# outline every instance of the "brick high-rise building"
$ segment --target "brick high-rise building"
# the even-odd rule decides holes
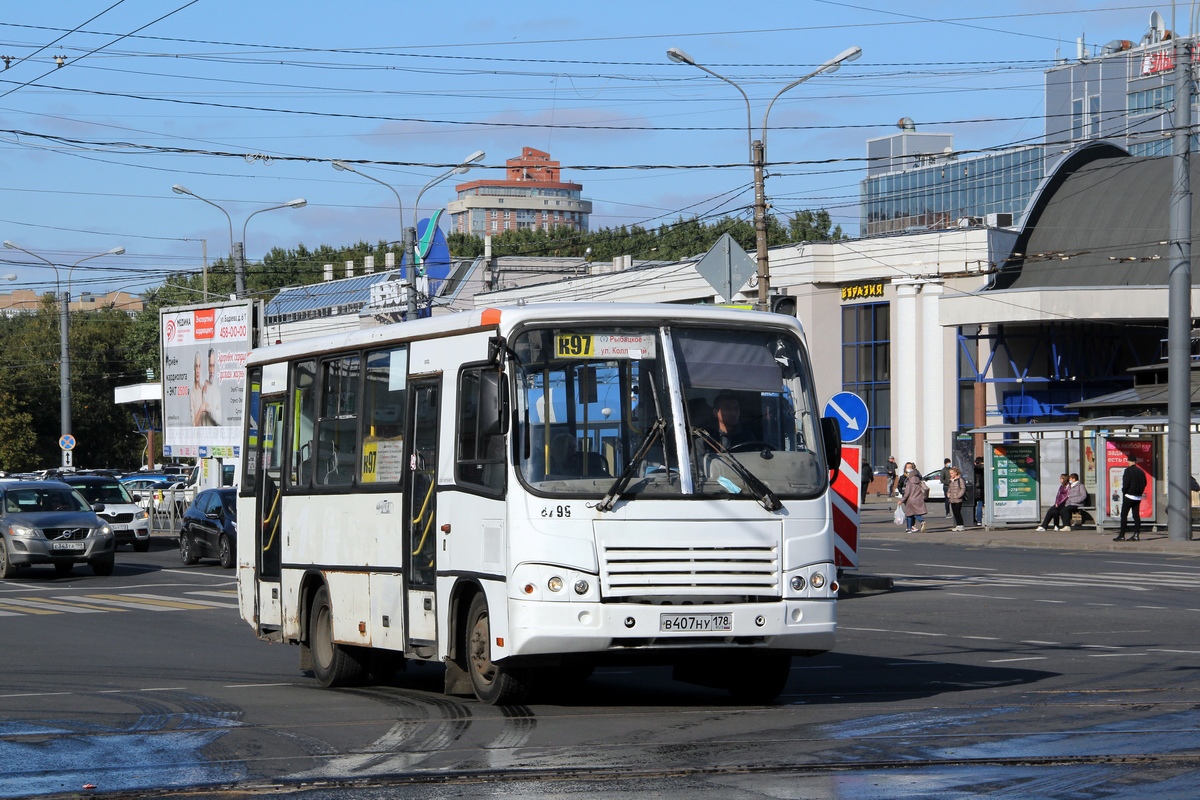
[[[496,235],[508,230],[566,227],[587,232],[592,203],[581,198],[582,184],[560,181],[560,162],[551,160],[549,154],[526,146],[519,157],[507,160],[506,180],[476,180],[456,186],[457,198],[447,205],[453,231],[477,236]]]

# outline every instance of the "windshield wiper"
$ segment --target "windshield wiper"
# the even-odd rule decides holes
[[[661,414],[659,413],[645,438],[628,463],[597,507],[601,511],[610,511],[617,499],[628,485],[636,469],[646,457],[652,445],[665,434],[666,423]],[[660,413],[661,407],[653,375],[647,376],[655,411]],[[668,476],[670,475],[670,468],[668,448],[664,447],[664,467]]]
[[[662,435],[666,427],[665,419],[658,417],[652,424],[648,434],[623,471],[618,477],[602,500],[595,507],[603,512],[611,510],[616,500],[628,485],[637,468],[646,457],[651,447]]]
[[[738,460],[707,431],[698,427],[692,429],[692,433],[711,447],[742,479],[761,505],[768,511],[776,511],[782,508],[782,503],[772,491],[756,476]]]

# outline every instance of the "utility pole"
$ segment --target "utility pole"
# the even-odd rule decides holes
[[[1171,541],[1188,541],[1191,535],[1190,495],[1191,377],[1191,316],[1190,297],[1192,286],[1190,259],[1191,222],[1190,163],[1189,154],[1191,123],[1192,83],[1190,51],[1192,39],[1176,39],[1174,43],[1175,57],[1175,107],[1173,140],[1173,175],[1170,205],[1170,237],[1168,339],[1168,433],[1167,470],[1168,535]]]
[[[770,283],[764,171],[765,147],[762,140],[754,140],[751,145],[752,151],[755,205],[756,254],[757,258],[758,304],[759,310],[770,311]]]
[[[235,284],[235,292],[238,298],[244,297],[246,292],[245,283],[245,269],[244,242],[235,242],[233,246],[234,250]]]

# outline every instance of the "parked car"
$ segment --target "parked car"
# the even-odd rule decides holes
[[[20,566],[51,564],[60,575],[69,575],[76,563],[88,563],[97,576],[111,575],[114,569],[115,538],[109,525],[97,516],[97,511],[103,511],[103,505],[91,506],[77,490],[59,481],[0,481],[0,578],[7,579],[15,577]]]
[[[117,478],[92,475],[65,475],[58,480],[77,489],[89,503],[102,505],[104,509],[96,513],[108,523],[116,539],[117,545],[129,543],[138,552],[148,552],[150,539],[150,524],[148,511],[135,501],[122,483]]]
[[[151,475],[142,474],[124,477],[121,482],[130,493],[134,501],[147,510],[164,513],[170,510],[172,499],[174,499],[176,515],[182,516],[190,499],[190,494],[187,490],[186,483],[181,480],[179,475]]]
[[[928,500],[945,500],[945,491],[941,479],[940,470],[936,470],[925,475],[922,479],[929,488]],[[965,502],[973,498],[972,485],[972,480],[964,474],[963,477],[966,488]]]
[[[200,492],[184,514],[179,540],[180,558],[185,565],[194,565],[202,558],[217,558],[223,568],[233,568],[235,561],[237,531],[236,508],[236,489],[228,488],[208,489]]]

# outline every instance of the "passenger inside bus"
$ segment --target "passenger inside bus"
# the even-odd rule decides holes
[[[604,465],[600,454],[591,452],[579,453],[576,439],[571,433],[562,433],[552,439],[550,452],[551,460],[551,472],[555,474],[594,477],[610,476]]]

